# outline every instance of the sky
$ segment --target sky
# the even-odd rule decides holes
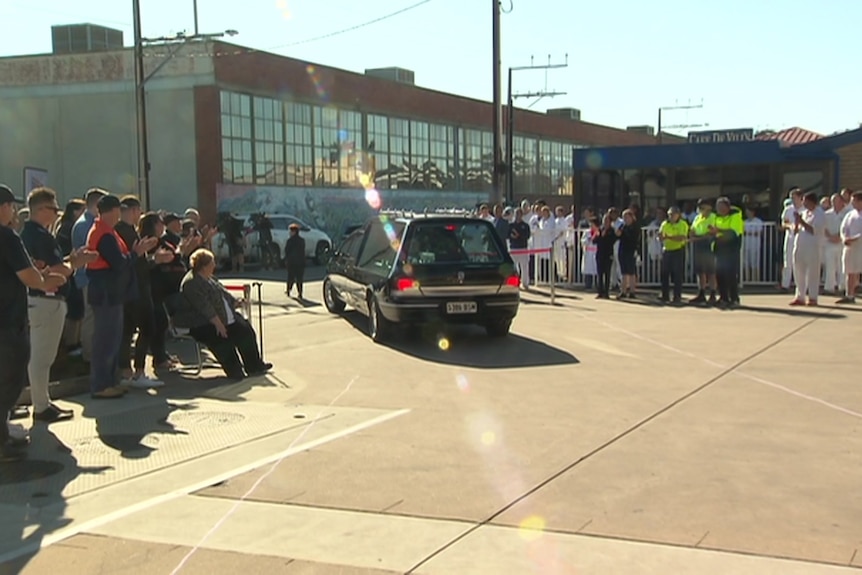
[[[507,67],[569,62],[567,67],[548,71],[516,71],[514,93],[562,92],[566,94],[542,99],[519,98],[516,105],[538,111],[559,107],[580,108],[584,121],[620,127],[657,124],[657,108],[702,103],[702,108],[664,111],[662,124],[672,132],[745,128],[776,130],[796,126],[824,134],[856,128],[862,123],[862,74],[858,73],[858,55],[862,50],[858,24],[862,19],[862,0],[502,0],[503,93],[505,98]],[[485,100],[492,100],[492,0],[198,0],[199,28],[203,34],[235,29],[240,33],[229,41],[320,64],[361,72],[367,68],[397,66],[413,70],[419,86]],[[0,19],[5,27],[0,39],[0,56],[51,52],[51,25],[89,22],[124,30],[127,44],[132,44],[132,0],[0,0]],[[140,0],[145,38],[194,31],[193,0]]]

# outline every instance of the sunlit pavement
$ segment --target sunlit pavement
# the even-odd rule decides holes
[[[587,294],[561,292],[553,307],[543,294],[527,294],[509,339],[489,340],[479,328],[401,336],[389,346],[374,345],[364,333],[364,319],[353,313],[333,318],[320,306],[320,283],[307,285],[308,303],[287,299],[282,283],[264,283],[265,349],[276,368],[269,377],[226,386],[216,370],[205,369],[200,380],[176,377],[157,393],[136,392],[107,406],[82,397],[66,403],[80,412],[76,421],[34,430],[31,462],[16,470],[1,469],[0,574],[302,573],[555,574],[799,574],[856,573],[862,565],[862,500],[858,488],[862,474],[862,401],[855,349],[862,333],[862,307],[789,309],[787,296],[751,295],[738,310],[657,307],[648,298],[634,302],[597,301]]]

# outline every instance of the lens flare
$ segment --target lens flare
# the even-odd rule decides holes
[[[445,337],[440,337],[437,342],[438,348],[442,351],[448,351],[450,348],[450,341]]]
[[[469,391],[469,381],[467,377],[462,374],[456,375],[456,385],[460,391],[465,392]]]
[[[491,431],[487,431],[482,434],[481,439],[482,444],[486,446],[493,446],[496,442],[496,434]]]
[[[533,515],[526,518],[520,522],[518,530],[519,536],[523,539],[529,542],[535,541],[541,538],[546,527],[546,521],[541,516]]]
[[[375,210],[379,210],[382,204],[379,192],[375,189],[371,188],[365,190],[365,200],[371,208]]]
[[[603,164],[603,158],[600,152],[594,151],[589,152],[586,158],[586,164],[588,168],[595,170],[601,168]]]
[[[289,9],[287,0],[276,0],[276,7],[281,14],[284,19],[289,19],[291,16]]]
[[[321,75],[314,65],[309,64],[306,68],[306,71],[314,86],[318,97],[319,98],[324,101],[328,100],[328,95],[322,81]]]

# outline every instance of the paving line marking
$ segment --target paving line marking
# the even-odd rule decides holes
[[[862,413],[844,407],[805,393],[797,391],[785,386],[760,377],[749,374],[743,371],[735,371],[736,374],[742,377],[796,397],[857,418],[862,419]],[[575,313],[582,318],[612,330],[683,356],[699,361],[707,365],[724,370],[727,366],[650,338],[580,313]],[[816,317],[811,319],[760,351],[756,355],[762,354],[792,336],[800,332],[821,318]],[[745,363],[754,358],[754,356],[739,364]],[[833,309],[826,313],[832,313]]]
[[[613,437],[538,483],[486,518],[477,522],[460,534],[431,553],[407,571],[407,575],[411,575],[437,557],[496,519],[520,503],[584,462],[651,422],[680,404],[703,391],[732,373],[744,374],[735,370],[749,362],[803,330],[821,318],[813,318],[738,361],[730,366],[725,366],[655,340],[576,312],[577,315],[604,327],[685,356],[700,360],[715,367],[721,368],[721,372]],[[770,382],[765,382],[778,389],[783,389],[805,399],[809,399],[843,412],[857,415],[856,413],[815,398],[810,397]],[[753,375],[749,378],[759,381]]]
[[[312,449],[359,432],[409,413],[412,409],[404,409],[384,414],[363,422],[305,443],[291,447],[253,462],[213,476],[209,478],[190,485],[111,512],[102,516],[44,536],[38,544],[27,545],[0,555],[0,564],[16,559],[23,555],[35,553],[44,548],[72,537],[144,510],[179,498],[254,470],[276,461],[282,460],[301,452]]]
[[[213,534],[217,532],[221,527],[237,510],[240,506],[261,484],[266,479],[271,475],[286,457],[281,457],[274,460],[267,472],[262,475],[253,484],[240,498],[236,500],[231,508],[212,526],[195,546],[191,548],[171,573],[171,575],[177,575],[187,563],[210,538]],[[358,376],[354,376],[348,383],[343,390],[334,397],[326,407],[332,407],[342,397],[349,392],[353,385],[358,380]],[[302,430],[302,432],[292,441],[288,447],[290,449],[305,436],[308,431],[313,428],[320,419],[319,414],[312,422]]]

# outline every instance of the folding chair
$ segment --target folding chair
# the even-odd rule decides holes
[[[168,320],[168,330],[172,340],[179,341],[184,341],[191,342],[195,351],[195,364],[187,367],[183,366],[180,371],[189,374],[197,376],[202,372],[204,366],[202,350],[203,345],[190,335],[190,330],[184,328],[180,328],[175,325],[173,318],[169,312],[166,305],[162,303],[164,311]]]

